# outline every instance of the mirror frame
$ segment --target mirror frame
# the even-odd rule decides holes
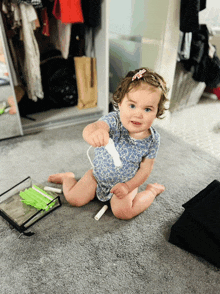
[[[10,58],[10,56],[8,56],[9,48],[7,41],[6,32],[5,34],[4,24],[2,16],[2,11],[0,11],[0,40],[2,41],[2,45],[5,58],[6,62],[6,65],[9,76],[8,76],[10,83],[11,87],[12,95],[14,99],[16,107],[16,113],[17,121],[14,122],[19,125],[19,132],[16,134],[10,135],[10,132],[8,132],[8,134],[6,137],[2,138],[0,138],[0,140],[12,137],[23,135],[23,130],[20,117],[19,111],[17,103],[16,97],[13,80],[12,79],[12,74],[11,70],[10,65],[12,66],[12,61]]]

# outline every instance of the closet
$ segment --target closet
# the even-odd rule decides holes
[[[31,114],[26,117],[19,116],[19,111],[17,111],[16,120],[14,123],[15,127],[20,125],[20,133],[6,131],[7,125],[10,130],[14,127],[8,125],[7,120],[11,116],[7,113],[0,115],[0,125],[4,120],[4,135],[1,135],[2,127],[0,130],[0,140],[18,135],[28,134],[42,130],[89,122],[97,120],[104,114],[108,113],[109,103],[109,50],[108,39],[109,41],[108,32],[109,34],[108,25],[108,12],[109,0],[101,0],[101,21],[100,26],[96,27],[93,32],[94,39],[94,47],[92,50],[92,37],[91,30],[88,30],[85,37],[85,55],[91,57],[96,57],[97,81],[98,94],[97,103],[97,107],[85,109],[78,109],[77,106],[72,106],[53,109],[48,110]],[[2,37],[4,46],[5,61],[9,74],[8,81],[11,86],[11,95],[15,97],[15,93],[13,85],[13,80],[11,76],[13,73],[10,67],[10,57],[8,53],[7,46],[5,38]],[[5,35],[5,29],[3,24],[1,22],[1,35]],[[0,88],[1,94],[3,88]]]

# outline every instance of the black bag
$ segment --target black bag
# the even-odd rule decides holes
[[[45,54],[47,55],[42,56],[41,65],[41,72],[42,84],[44,95],[44,99],[38,99],[37,102],[31,100],[25,95],[18,104],[20,115],[24,116],[35,113],[49,110],[50,109],[66,107],[72,106],[76,106],[78,102],[78,96],[76,80],[74,62],[73,58],[66,59],[62,58],[61,54],[59,50],[53,50]]]
[[[71,106],[75,106],[78,101],[77,86],[76,81],[74,61],[73,58],[69,59],[64,59],[60,56],[55,56],[47,59],[41,62],[41,70],[42,84],[45,98],[48,99],[51,104],[51,108],[58,108]]]
[[[169,242],[192,253],[202,257],[211,263],[220,268],[220,197],[220,181],[215,180],[190,200],[182,206],[186,210],[172,227],[169,239]]]

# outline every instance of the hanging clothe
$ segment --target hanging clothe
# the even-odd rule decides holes
[[[57,50],[61,51],[63,59],[67,59],[69,55],[69,49],[71,38],[71,30],[72,24],[70,23],[66,24],[61,22],[61,20],[53,18],[51,19],[50,20],[50,40]]]
[[[101,25],[101,0],[55,0],[54,2],[46,0],[4,0],[10,7],[18,7],[9,13],[12,21],[8,22],[10,27],[10,33],[13,32],[13,41],[17,54],[17,61],[19,73],[26,88],[28,98],[34,101],[44,98],[44,88],[41,67],[41,57],[44,52],[53,47],[59,50],[62,54],[62,59],[67,59],[71,56],[80,56],[85,55],[85,40],[86,30],[97,27]],[[41,28],[34,32],[39,23],[38,16],[41,23]],[[94,35],[92,38],[94,44]],[[21,37],[19,40],[19,33]],[[73,40],[71,43],[71,37]]]
[[[31,5],[36,8],[42,8],[42,4],[41,0],[16,0],[16,2],[18,5],[22,3],[29,5]]]
[[[81,0],[55,0],[54,4],[53,15],[63,23],[83,23],[84,21],[81,4]]]
[[[180,31],[185,32],[193,32],[199,29],[199,12],[205,9],[206,7],[206,0],[181,0],[180,13]]]
[[[50,32],[49,21],[47,10],[47,7],[43,8],[41,11],[41,15],[43,22],[43,27],[42,34],[49,37],[50,36]]]
[[[82,9],[84,18],[84,23],[89,27],[97,27],[101,25],[101,0],[81,0]]]
[[[213,48],[209,42],[209,37],[210,35],[208,27],[205,25],[200,25],[200,29],[192,33],[192,38],[190,54],[190,58],[187,60],[182,60],[184,67],[187,71],[191,71],[193,74],[192,76],[195,81],[200,82],[205,82],[209,88],[217,88],[220,83],[220,61],[215,51],[213,51]],[[210,51],[211,46],[212,50]]]
[[[66,23],[68,24],[63,23],[59,20],[57,20],[58,32],[58,43],[59,41],[57,48],[58,49],[61,51],[62,55],[63,58],[67,59],[69,55],[69,50],[71,35],[71,30],[72,24],[70,23]]]
[[[29,98],[35,101],[39,98],[43,99],[44,95],[41,82],[40,61],[40,54],[37,41],[36,40],[33,29],[33,23],[38,18],[35,9],[30,5],[26,5],[21,2],[20,7],[22,23],[22,28],[23,38],[25,53],[25,62],[24,66],[26,83],[27,83],[27,93]]]
[[[52,34],[52,39],[57,49],[61,51],[63,58],[67,59],[69,55],[69,50],[71,39],[71,34],[72,24],[75,24],[84,23],[83,12],[82,13],[81,1],[79,0],[70,0],[66,1],[62,0],[55,0],[52,12],[54,16],[56,19],[56,24],[53,20],[54,26],[53,24]]]
[[[184,33],[180,31],[179,39],[178,50],[178,56],[177,61],[186,60],[188,60],[190,57],[190,53],[192,37],[192,33],[191,32],[187,33]]]

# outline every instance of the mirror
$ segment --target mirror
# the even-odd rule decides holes
[[[10,59],[9,50],[5,33],[3,21],[1,13],[0,14],[0,140],[3,139],[23,135],[22,127],[16,99],[14,85],[9,64],[10,64]]]

